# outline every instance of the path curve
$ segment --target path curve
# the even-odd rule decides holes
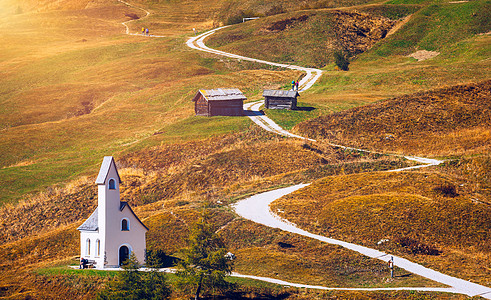
[[[373,249],[313,234],[298,228],[294,224],[280,218],[269,209],[269,204],[281,197],[309,185],[301,184],[256,195],[240,201],[234,205],[235,212],[246,219],[271,227],[280,229],[312,238],[325,242],[338,245],[365,255],[385,261],[388,259],[389,254]],[[278,284],[304,288],[331,290],[379,291],[400,290],[432,291],[458,293],[474,296],[479,295],[491,300],[491,288],[486,287],[440,273],[422,266],[400,257],[394,256],[394,264],[413,273],[450,286],[452,288],[414,288],[410,287],[394,288],[332,288],[320,286],[307,285],[287,282],[277,279],[232,273],[233,276],[260,280]],[[306,72],[306,76],[299,82],[300,92],[307,90],[322,76],[322,70],[264,61],[233,54],[209,48],[204,43],[204,39],[218,30],[229,26],[225,26],[201,34],[188,40],[187,45],[191,48],[198,50],[233,58],[271,65]],[[286,131],[269,118],[259,111],[262,101],[244,104],[244,110],[247,110],[252,121],[266,130],[285,136],[313,141],[315,140],[299,136]],[[416,157],[406,157],[404,158],[425,164],[391,171],[400,171],[441,164],[443,162],[439,160]],[[126,29],[126,35],[135,35],[149,37],[165,37],[156,35],[146,35],[131,33],[127,24],[136,20],[131,20],[121,23]],[[151,12],[121,0],[117,0],[126,5],[143,11],[147,14],[143,18],[148,17]],[[370,152],[370,151],[332,144],[334,146],[352,150]]]
[[[138,33],[130,33],[130,30],[128,24],[127,26],[128,23],[136,21],[138,19],[131,19],[133,20],[126,21],[121,23],[126,29],[125,33],[128,35],[138,36],[147,37],[153,37],[151,38],[160,37],[166,37],[164,36],[159,35],[155,35],[149,34],[151,35],[146,35]],[[131,4],[122,0],[117,0],[121,3],[125,4],[126,6],[141,10],[141,11],[145,12],[146,15],[144,17],[140,18],[140,20],[149,16],[150,14],[150,12],[145,9]]]
[[[322,75],[322,70],[314,68],[309,68],[286,64],[276,63],[247,57],[225,52],[207,47],[204,43],[204,39],[205,39],[219,30],[229,27],[230,26],[224,26],[211,30],[194,37],[189,38],[186,44],[190,48],[223,56],[236,59],[249,61],[284,68],[306,72],[306,76],[299,81],[300,92],[309,89]]]
[[[299,228],[295,224],[283,219],[270,210],[269,205],[274,201],[286,195],[308,186],[310,184],[300,184],[259,194],[258,194],[240,201],[233,205],[233,208],[238,215],[248,220],[270,227],[279,229],[311,238],[324,242],[341,246],[350,250],[355,251],[364,255],[387,262],[392,255],[394,258],[394,265],[404,269],[410,272],[449,286],[451,286],[444,291],[448,292],[464,294],[470,296],[481,296],[491,300],[491,288],[447,275],[430,269],[401,257],[389,254],[378,250],[326,237],[308,232]]]
[[[309,289],[330,290],[355,291],[399,291],[408,290],[413,291],[436,292],[441,292],[456,293],[454,289],[450,288],[414,287],[404,287],[382,288],[358,288],[326,287],[322,286],[293,283],[281,280],[274,278],[250,275],[246,275],[235,272],[232,272],[229,276],[233,277],[242,278],[252,279],[267,282],[284,286],[288,287],[305,288]],[[159,268],[158,271],[161,272],[174,274],[177,270],[174,268]],[[123,271],[124,269],[120,267],[115,267],[111,268],[104,268],[105,271]],[[149,268],[144,267],[139,269],[140,271],[147,272],[153,271],[155,269]],[[73,269],[82,271],[84,270],[79,269],[79,266],[69,266]]]
[[[189,38],[186,43],[188,47],[198,50],[240,60],[245,60],[280,67],[306,72],[306,76],[298,83],[301,88],[299,92],[302,92],[312,87],[321,76],[323,71],[315,68],[308,68],[292,65],[275,63],[257,59],[242,56],[210,48],[203,43],[205,39],[219,30],[229,27],[230,26],[224,26],[206,32],[194,37]],[[259,108],[263,105],[263,101],[257,101],[244,104],[243,108],[249,118],[257,125],[266,130],[283,136],[302,139],[309,141],[315,142],[316,140],[300,136],[292,133],[284,129],[263,113]],[[407,156],[401,155],[395,155],[393,156],[403,157],[409,160],[419,162],[421,165],[392,170],[391,172],[405,171],[415,169],[438,165],[445,162],[441,160]],[[328,145],[344,149],[372,153],[376,153],[372,151],[328,143]]]

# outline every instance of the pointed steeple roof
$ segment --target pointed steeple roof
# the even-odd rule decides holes
[[[112,165],[114,165],[115,170],[118,178],[119,183],[121,183],[121,180],[115,164],[114,158],[111,156],[105,156],[102,163],[98,176],[95,183],[99,185],[100,184],[105,184],[107,177],[107,176]]]

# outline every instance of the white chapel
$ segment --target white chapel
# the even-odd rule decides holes
[[[139,219],[135,214],[127,202],[120,201],[120,186],[121,180],[119,176],[115,162],[112,156],[106,156],[103,160],[100,171],[95,183],[98,185],[98,206],[88,219],[77,229],[80,231],[80,239],[81,257],[94,262],[96,268],[101,269],[111,267],[119,267],[133,252],[141,265],[145,262],[146,241],[145,236],[148,229]]]

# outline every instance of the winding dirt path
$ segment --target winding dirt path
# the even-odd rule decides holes
[[[124,32],[128,35],[140,36],[145,37],[150,37],[154,38],[159,37],[163,37],[165,36],[157,35],[151,35],[153,34],[146,35],[139,33],[130,33],[130,30],[128,25],[127,24],[135,21],[139,19],[134,19],[132,20],[127,21],[120,23],[126,28],[126,32]],[[122,0],[117,0],[121,3],[125,4],[126,6],[141,10],[141,11],[145,12],[146,15],[144,17],[140,18],[140,20],[149,16],[150,14],[150,12],[145,9],[131,4]]]
[[[441,273],[412,262],[402,257],[396,256],[374,249],[326,237],[308,232],[299,228],[294,224],[281,218],[272,211],[269,206],[272,202],[286,195],[308,186],[310,184],[300,184],[284,188],[275,190],[255,195],[240,201],[233,205],[235,212],[242,217],[246,219],[269,227],[276,228],[286,231],[315,239],[324,242],[341,246],[350,250],[355,251],[364,255],[387,262],[391,256],[394,258],[394,265],[413,273],[443,284],[450,286],[450,288],[444,288],[437,290],[439,291],[464,294],[470,296],[481,296],[491,300],[491,288],[477,284]],[[418,290],[435,291],[435,289],[429,288],[404,288],[408,290]],[[365,289],[368,290],[380,290],[378,289]]]
[[[321,76],[323,71],[315,68],[308,68],[292,65],[275,63],[242,56],[225,52],[207,47],[204,43],[205,39],[219,30],[230,26],[225,26],[205,32],[195,37],[190,37],[186,44],[190,48],[227,57],[255,62],[269,65],[306,72],[306,76],[299,82],[300,89],[299,92],[305,91],[312,87]],[[244,104],[243,108],[247,115],[255,124],[268,131],[281,135],[289,137],[303,139],[307,141],[315,142],[316,140],[300,136],[292,133],[284,129],[264,114],[259,108],[263,105],[263,101],[257,101]],[[438,165],[444,162],[440,160],[416,157],[396,155],[395,156],[403,157],[409,160],[419,162],[421,165],[392,170],[392,172],[409,170]],[[372,151],[328,143],[329,145],[344,149],[365,152],[376,153]]]
[[[224,26],[206,32],[199,35],[195,37],[191,37],[186,43],[188,47],[198,50],[240,60],[244,60],[274,66],[295,70],[306,72],[306,76],[300,80],[299,84],[300,92],[311,88],[314,83],[322,76],[322,70],[313,68],[307,68],[293,65],[276,63],[247,57],[225,52],[207,47],[204,43],[204,39],[205,39],[219,30],[229,27],[230,26]]]
[[[231,276],[254,279],[289,286],[326,290],[380,291],[401,290],[425,291],[458,293],[470,296],[481,296],[491,300],[491,288],[440,273],[400,257],[391,255],[378,250],[318,235],[302,230],[290,222],[281,218],[270,210],[269,204],[283,196],[305,187],[310,184],[300,184],[259,194],[240,201],[234,205],[234,209],[237,214],[244,218],[263,225],[302,235],[328,243],[338,245],[376,259],[387,261],[389,256],[393,256],[395,265],[410,272],[444,284],[450,286],[449,288],[404,287],[398,288],[333,288],[292,283],[272,278],[262,277],[233,273]],[[224,52],[207,47],[204,43],[204,39],[227,25],[201,34],[188,40],[187,44],[190,48],[232,58],[266,64],[306,72],[306,76],[300,81],[300,92],[307,90],[322,76],[322,70],[264,61]],[[262,101],[244,104],[244,108],[247,112],[248,117],[256,124],[266,130],[285,136],[313,141],[315,140],[299,136],[286,131],[259,110],[262,105]],[[421,165],[391,171],[401,171],[437,165],[444,161],[433,159],[403,156],[407,159],[422,163]],[[136,20],[132,20],[121,23],[126,27],[126,34],[150,37],[164,37],[156,35],[146,35],[131,33],[127,24]],[[125,5],[142,10],[149,16],[150,12],[142,8],[130,4],[121,0],[117,0]],[[332,146],[358,151],[371,152],[366,150],[332,144]]]
[[[269,204],[281,197],[309,185],[301,184],[256,195],[238,202],[234,205],[234,209],[237,214],[244,218],[263,225],[280,229],[312,238],[328,243],[338,245],[376,259],[386,262],[390,256],[394,257],[394,264],[410,272],[449,286],[451,288],[399,288],[405,290],[434,291],[464,294],[470,296],[481,296],[491,300],[491,288],[480,285],[444,274],[425,267],[398,256],[394,256],[378,250],[310,233],[299,228],[290,222],[282,219],[270,210]],[[300,84],[302,92],[308,89],[323,75],[321,70],[269,62],[228,53],[207,47],[204,43],[204,39],[225,26],[204,33],[188,40],[187,45],[194,49],[228,57],[245,60],[307,72]],[[244,109],[251,120],[256,124],[266,130],[285,136],[313,141],[313,140],[293,134],[285,130],[259,110],[262,105],[262,101],[244,104]],[[389,172],[404,171],[442,164],[441,160],[418,157],[402,156],[405,158],[422,164],[420,165],[400,169],[390,170]],[[292,286],[319,289],[334,290],[337,288],[331,288],[288,283],[279,280],[268,278],[257,277],[256,279]],[[333,146],[351,150],[367,152],[371,151],[338,145],[330,144]],[[397,288],[391,289],[351,289],[347,288],[342,290],[397,290]],[[242,275],[243,277],[254,278],[250,276]]]

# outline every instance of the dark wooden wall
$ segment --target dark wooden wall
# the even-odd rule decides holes
[[[241,100],[212,101],[207,101],[201,94],[198,99],[195,103],[195,112],[197,116],[239,116],[243,115],[243,101]]]
[[[266,108],[271,109],[296,109],[297,102],[295,98],[272,97],[270,97],[266,96],[268,97],[265,97],[265,104]]]
[[[209,102],[210,108],[210,116],[239,116],[243,115],[243,101],[241,100],[227,100],[225,101],[211,101]]]
[[[198,99],[195,103],[195,112],[197,116],[209,116],[209,110],[208,101],[202,96],[204,95],[200,95]]]

